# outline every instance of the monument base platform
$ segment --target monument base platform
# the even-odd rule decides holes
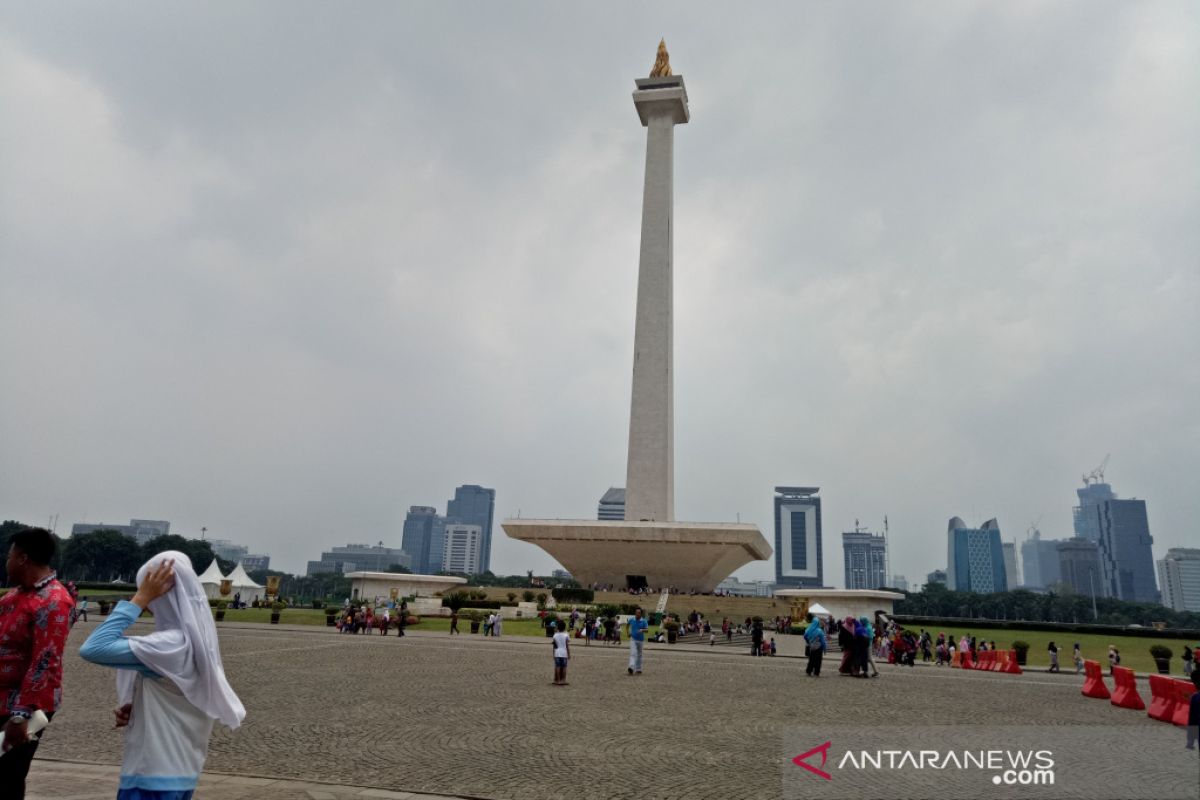
[[[624,590],[632,581],[657,590],[670,587],[682,592],[691,591],[710,592],[735,570],[753,561],[771,558],[773,550],[756,526],[751,524],[719,523],[509,519],[501,523],[503,530],[511,538],[537,545],[557,560],[581,585],[610,584],[617,590]]]

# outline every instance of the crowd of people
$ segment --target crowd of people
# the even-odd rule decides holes
[[[334,625],[341,634],[359,634],[377,631],[381,635],[386,635],[393,626],[397,629],[397,637],[404,637],[407,625],[408,611],[406,602],[402,601],[398,604],[392,603],[378,608],[374,603],[360,604],[346,602]]]

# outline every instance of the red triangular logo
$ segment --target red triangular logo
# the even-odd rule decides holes
[[[825,743],[814,748],[793,758],[792,761],[797,766],[801,767],[826,780],[831,780],[832,776],[823,770],[806,763],[806,759],[819,752],[821,756],[821,761],[820,766],[824,767],[826,763],[828,750],[831,746],[831,741],[826,741]]]

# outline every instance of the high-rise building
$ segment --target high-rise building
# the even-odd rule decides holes
[[[890,587],[898,590],[902,592],[909,592],[909,582],[905,576],[897,574],[892,576],[890,584]]]
[[[490,571],[490,558],[495,500],[495,490],[477,485],[463,485],[456,488],[454,498],[447,503],[446,523],[454,523],[479,526],[482,533],[482,541],[478,572]]]
[[[856,525],[855,530],[842,533],[844,562],[845,589],[876,589],[887,585],[887,550],[886,537],[860,528]]]
[[[986,593],[1007,591],[1007,579],[999,527],[996,519],[990,519],[979,528],[969,528],[961,518],[955,517],[950,520],[948,527],[948,588],[953,590]]]
[[[623,521],[625,517],[625,489],[620,487],[614,487],[607,490],[601,498],[599,502],[597,516],[597,520],[606,520]]]
[[[1022,587],[1033,590],[1044,590],[1060,581],[1061,577],[1057,547],[1060,540],[1043,539],[1040,530],[1034,528],[1028,538],[1021,543],[1021,557],[1023,572]]]
[[[258,570],[269,570],[270,556],[265,554],[248,554],[241,559],[241,563],[245,571],[250,572]]]
[[[1152,603],[1160,603],[1160,594],[1156,586],[1152,546],[1153,539],[1150,535],[1145,501],[1136,499],[1108,499],[1095,506],[1100,532],[1098,543],[1106,595],[1122,600]]]
[[[401,549],[384,547],[381,543],[375,546],[363,544],[349,544],[345,546],[337,546],[321,554],[320,560],[308,562],[306,575],[312,575],[326,573],[336,573],[343,574],[356,571],[385,571],[393,565],[398,565],[407,569],[412,569],[412,558]]]
[[[443,539],[446,520],[438,515],[436,508],[427,506],[411,506],[404,521],[402,532],[402,549],[411,556],[414,571],[419,574],[435,574],[443,570]]]
[[[215,556],[220,559],[237,563],[243,560],[249,553],[249,548],[235,543],[230,540],[220,539],[207,540]]]
[[[1200,612],[1200,548],[1170,548],[1165,557],[1157,562],[1160,587],[1164,605],[1176,611]]]
[[[940,584],[944,586],[947,584],[947,574],[946,570],[936,569],[926,575],[926,585],[935,584]]]
[[[447,572],[472,575],[481,572],[480,563],[482,544],[482,528],[478,525],[455,523],[449,523],[445,525],[443,541],[442,569]]]
[[[1007,584],[1010,588],[1014,588],[1019,584],[1016,553],[1016,546],[1015,542],[1002,542],[1002,551],[1006,574]]]
[[[781,486],[775,488],[776,495],[774,501],[776,584],[783,588],[819,588],[823,586],[821,502],[817,494],[819,487],[793,487]]]
[[[1095,541],[1081,536],[1077,536],[1066,540],[1058,541],[1055,545],[1059,563],[1060,582],[1070,587],[1075,593],[1087,596],[1104,597],[1099,547]]]
[[[1102,482],[1090,482],[1090,478],[1085,478],[1085,484],[1083,488],[1076,490],[1079,501],[1079,505],[1073,508],[1073,515],[1075,535],[1098,541],[1100,537],[1100,526],[1097,507],[1107,500],[1116,499],[1110,485]]]

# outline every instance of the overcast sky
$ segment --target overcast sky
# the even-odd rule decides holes
[[[599,495],[624,481],[645,134],[629,96],[665,35],[675,72],[686,77],[693,121],[675,130],[676,518],[753,522],[771,539],[773,486],[790,483],[822,487],[827,581],[842,585],[840,530],[891,521],[893,571],[915,579],[944,564],[946,520],[998,517],[1005,540],[1022,539],[1036,519],[1046,537],[1068,536],[1079,477],[1112,453],[1107,475],[1118,495],[1146,498],[1156,553],[1200,541],[1200,16],[1195,3],[622,4],[7,4],[0,12],[0,517],[35,524],[168,519],[175,533],[231,539],[272,555],[272,566],[298,572],[327,545],[379,541],[398,547],[408,505],[444,505],[461,482],[495,486],[500,517],[594,517]],[[508,540],[496,524],[492,562],[497,573],[556,567],[538,548]],[[774,567],[763,561],[738,574],[768,578]]]

